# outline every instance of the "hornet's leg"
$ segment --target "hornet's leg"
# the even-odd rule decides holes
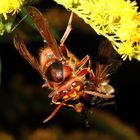
[[[83,92],[90,95],[97,96],[98,97],[107,99],[112,98],[115,96],[113,95],[108,95],[97,92],[92,91],[88,91],[84,90]]]
[[[64,103],[71,99],[71,97],[70,97],[66,99],[61,102],[60,101],[60,105],[59,103],[58,105],[55,109],[43,122],[44,123],[48,122],[48,121],[54,117],[55,115],[63,105],[67,105]],[[56,101],[56,103],[57,103],[57,102]]]
[[[61,102],[55,109],[43,122],[44,123],[48,122],[53,116],[54,118],[54,116],[63,105],[65,103]]]
[[[91,61],[89,55],[87,55],[77,64],[76,68],[77,70],[82,69],[83,69],[83,68],[86,64],[88,61],[88,65],[87,68],[89,72],[90,76],[90,80],[93,82],[95,78],[95,76],[93,70],[91,68]]]
[[[67,27],[63,35],[63,36],[60,41],[60,46],[63,46],[65,41],[67,38],[72,28],[71,24],[72,25],[73,12],[72,11],[68,22],[68,23]]]
[[[60,41],[60,48],[63,53],[64,56],[67,57],[67,53],[64,43],[65,42],[67,38],[70,33],[70,32],[72,29],[72,24],[73,12],[71,12],[69,19],[68,24],[64,33]]]

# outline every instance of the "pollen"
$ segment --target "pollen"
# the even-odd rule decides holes
[[[0,8],[0,15],[1,13],[4,17],[6,21],[7,19],[7,14],[9,14],[13,15],[19,12],[21,9],[20,9],[22,5],[24,0],[1,0],[0,3],[1,1]]]
[[[132,2],[129,0],[67,0],[69,1],[63,0],[53,0],[60,4],[62,4],[65,8],[69,9],[75,13],[80,17],[95,30],[97,34],[102,35],[112,42],[113,46],[116,50],[122,57],[123,60],[129,59],[130,61],[133,58],[140,60],[140,49],[137,47],[140,47],[139,43],[140,41],[140,12],[138,12],[138,8],[137,4],[135,0]]]
[[[76,91],[72,92],[69,96],[73,98],[76,97],[77,93],[75,92]]]
[[[76,112],[80,112],[84,109],[84,105],[81,103],[77,103],[75,106],[75,108]]]
[[[80,91],[81,87],[79,86],[78,86],[74,88],[78,91]]]

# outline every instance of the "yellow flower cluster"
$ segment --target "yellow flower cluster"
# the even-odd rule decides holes
[[[85,22],[91,26],[99,35],[103,35],[104,36],[112,42],[113,46],[119,54],[121,54],[124,61],[127,57],[128,57],[130,61],[133,57],[134,58],[140,61],[140,13],[136,11],[139,8],[135,5],[138,4],[134,1],[132,2],[129,0],[53,0],[55,1],[60,4],[61,4],[68,9],[69,9],[75,13],[80,17],[83,18]]]
[[[7,17],[7,14],[10,13],[13,15],[21,10],[20,9],[20,8],[23,3],[24,0],[0,0],[0,15],[1,13],[4,17],[6,21]]]

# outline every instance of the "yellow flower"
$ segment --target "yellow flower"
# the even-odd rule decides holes
[[[136,5],[136,1],[131,2],[130,0],[53,0],[55,1],[60,4],[61,4],[75,13],[80,17],[88,24],[97,32],[97,34],[105,36],[105,37],[111,41],[114,47],[120,55],[122,55],[123,60],[127,59],[128,57],[130,61],[133,58],[140,60],[140,51],[139,47],[140,47],[139,43],[140,39],[140,13],[137,12],[138,7]]]
[[[1,13],[4,17],[6,21],[7,17],[8,12],[9,13],[13,15],[16,13],[18,13],[20,10],[21,5],[22,5],[24,0],[0,0],[0,15]]]
[[[131,42],[127,43],[129,42],[126,42],[122,45],[121,43],[121,47],[120,45],[118,49],[116,49],[118,53],[122,55],[122,59],[125,60],[126,60],[127,56],[129,57],[129,60],[131,60],[134,54],[134,48],[132,43]]]

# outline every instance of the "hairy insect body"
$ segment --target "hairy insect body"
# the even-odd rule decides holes
[[[79,59],[67,49],[66,48],[67,54],[67,60],[66,60],[69,66],[70,66],[74,71],[77,64],[79,61]]]
[[[112,62],[110,62],[106,65],[102,65],[98,62],[94,73],[91,67],[91,61],[89,55],[87,55],[81,60],[77,59],[64,45],[64,41],[68,35],[70,30],[71,29],[67,28],[63,38],[60,45],[61,46],[57,45],[56,41],[50,31],[47,23],[40,11],[34,7],[29,7],[28,10],[29,14],[31,17],[42,37],[45,42],[44,48],[40,49],[40,62],[28,51],[24,42],[17,33],[13,39],[15,47],[22,56],[30,63],[33,68],[37,70],[42,77],[44,81],[43,87],[51,88],[52,92],[48,96],[51,98],[53,103],[57,105],[57,106],[50,116],[45,119],[44,122],[48,121],[56,114],[59,109],[63,106],[69,107],[75,109],[76,112],[82,112],[86,107],[85,103],[87,102],[96,101],[97,98],[106,99],[113,98],[114,88],[109,84],[108,73],[112,66]],[[106,52],[105,50],[101,51],[102,55]],[[110,54],[109,53],[104,54]]]

